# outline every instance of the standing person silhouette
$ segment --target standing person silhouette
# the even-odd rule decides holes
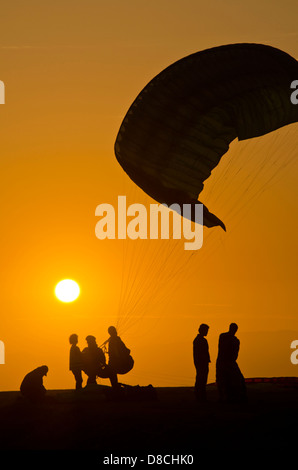
[[[109,360],[108,364],[115,373],[121,374],[125,374],[129,372],[133,368],[134,364],[134,360],[130,354],[130,349],[128,349],[124,343],[118,335],[116,328],[113,326],[109,326],[108,331],[110,337],[108,340],[108,350]]]
[[[208,335],[209,326],[205,324],[201,324],[199,328],[199,333],[196,337],[193,342],[193,355],[194,363],[196,370],[195,393],[196,399],[201,402],[206,401],[206,387],[209,370],[210,357],[209,352],[209,347],[207,339],[204,337]]]
[[[220,401],[226,401],[230,402],[241,401],[246,401],[246,389],[245,380],[236,361],[238,357],[240,345],[240,341],[235,335],[238,329],[237,323],[231,323],[229,327],[229,331],[221,334],[219,338],[218,351],[218,355],[216,363],[216,379]]]
[[[69,342],[71,345],[69,359],[69,368],[72,372],[74,376],[76,384],[76,390],[78,390],[82,389],[82,381],[83,383],[82,374],[82,354],[79,347],[77,346],[78,342],[78,335],[76,334],[72,334],[69,338]]]

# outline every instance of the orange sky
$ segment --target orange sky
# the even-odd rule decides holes
[[[167,386],[193,385],[192,343],[201,322],[210,324],[208,338],[212,360],[209,381],[214,381],[218,336],[233,321],[238,322],[241,345],[239,364],[245,376],[297,375],[298,368],[290,363],[290,342],[298,338],[297,306],[297,271],[298,199],[296,195],[298,167],[295,157],[297,145],[297,124],[251,142],[234,143],[208,181],[200,199],[227,224],[227,234],[219,228],[204,230],[204,246],[198,253],[185,252],[181,243],[154,241],[100,241],[95,236],[95,207],[101,203],[116,203],[118,195],[127,194],[128,202],[154,202],[131,183],[115,159],[113,147],[120,124],[130,104],[146,83],[170,63],[193,52],[218,45],[239,42],[258,42],[275,46],[298,58],[297,25],[298,6],[296,0],[238,2],[234,1],[203,3],[196,0],[121,1],[40,1],[1,2],[0,27],[0,78],[6,85],[6,104],[0,107],[1,141],[1,304],[0,339],[5,342],[6,364],[0,366],[0,390],[18,389],[24,374],[45,363],[50,369],[44,385],[49,388],[73,388],[74,380],[68,369],[69,334],[78,333],[80,346],[84,347],[86,334],[95,334],[100,345],[107,337],[106,328],[118,320],[123,339],[135,357],[135,369],[123,380],[132,384]],[[55,284],[66,276],[77,280],[82,288],[79,300],[71,304],[61,304],[53,295]],[[268,166],[259,172],[257,162],[268,154]],[[119,304],[127,320],[119,318]],[[247,180],[251,182],[250,191],[244,191]],[[130,312],[134,302],[138,302],[135,311]]]

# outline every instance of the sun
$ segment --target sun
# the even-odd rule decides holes
[[[56,285],[55,290],[55,294],[58,299],[63,302],[67,303],[72,302],[77,299],[80,293],[80,288],[77,282],[73,280],[69,279],[65,279],[63,280],[62,280]]]

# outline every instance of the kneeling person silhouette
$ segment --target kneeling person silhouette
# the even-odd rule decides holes
[[[117,388],[118,384],[117,376],[115,372],[106,364],[106,360],[105,355],[100,347],[97,345],[95,336],[89,335],[86,338],[88,346],[83,349],[82,354],[83,370],[86,374],[88,376],[87,385],[93,384],[97,384],[96,377],[105,378],[109,378],[113,388]]]

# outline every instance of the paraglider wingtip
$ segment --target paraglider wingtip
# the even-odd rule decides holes
[[[216,219],[216,221],[214,225],[220,226],[226,233],[226,227],[222,220],[215,216],[214,216]]]
[[[224,223],[214,214],[210,212],[206,206],[204,204],[204,216],[203,214],[204,221],[204,225],[208,227],[215,227],[220,226],[226,233],[226,227]]]

